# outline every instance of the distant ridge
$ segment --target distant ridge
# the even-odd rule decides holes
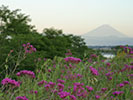
[[[86,40],[84,41],[88,44],[86,45],[90,45],[94,46],[92,45],[96,46],[94,45],[104,46],[108,46],[123,45],[133,45],[133,38],[130,38],[121,32],[117,30],[109,25],[105,24],[105,25],[100,26],[97,28],[89,32],[82,35],[82,37]]]

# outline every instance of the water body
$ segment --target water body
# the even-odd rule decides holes
[[[107,58],[111,58],[115,57],[115,55],[110,53],[102,53],[103,56]]]

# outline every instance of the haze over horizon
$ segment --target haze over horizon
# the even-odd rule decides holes
[[[47,28],[54,27],[58,29],[62,29],[64,33],[71,33],[77,35],[83,34],[93,30],[102,25],[107,24],[118,30],[126,35],[130,37],[133,37],[133,0],[85,0],[37,0],[0,0],[0,6],[2,5],[9,6],[9,9],[22,9],[21,13],[25,13],[25,14],[30,16],[31,20],[32,18],[31,24],[36,26],[36,28],[40,33],[45,28]]]

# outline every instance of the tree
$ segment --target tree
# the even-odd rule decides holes
[[[12,10],[9,9],[8,6],[6,6],[2,5],[0,8],[0,47],[1,45],[0,50],[0,66],[3,62],[4,64],[5,58],[6,60],[7,55],[10,51],[12,48],[14,51],[18,51],[20,47],[21,47],[24,42],[25,44],[28,40],[29,42],[37,40],[39,38],[40,40],[40,37],[36,30],[35,31],[34,26],[33,26],[28,23],[32,20],[27,15],[20,13],[20,9]],[[7,36],[11,36],[13,38],[11,39],[6,39]],[[31,61],[30,59],[29,63]],[[10,64],[11,66],[13,65],[11,64]],[[31,39],[32,37],[32,41]]]
[[[50,38],[51,45],[49,45],[50,47],[49,51],[50,51],[51,54],[52,52],[51,57],[52,57],[56,55],[59,56],[64,56],[65,53],[69,48],[75,56],[79,57],[83,57],[83,55],[86,49],[87,50],[88,48],[85,43],[83,38],[82,38],[79,36],[75,36],[71,34],[67,35],[62,33],[64,32],[63,31],[59,29],[58,31],[58,29],[50,28],[49,29],[47,28],[43,30],[43,32],[44,36],[48,38],[49,40]]]
[[[59,29],[56,29],[52,27],[53,28],[45,28],[43,31],[43,32],[47,38],[48,37],[50,39],[55,37],[63,35],[63,31]]]
[[[28,24],[31,20],[29,17],[30,16],[24,15],[26,14],[19,13],[20,9],[12,10],[12,11],[8,9],[8,6],[6,6],[2,5],[0,8],[0,33],[9,35],[14,34],[25,34],[32,33],[36,33],[36,31],[32,25]]]

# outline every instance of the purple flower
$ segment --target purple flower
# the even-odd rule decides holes
[[[51,72],[51,69],[48,69],[48,72]]]
[[[99,75],[98,71],[94,68],[92,66],[88,67],[90,68],[92,74],[97,76],[98,75]]]
[[[61,97],[59,98],[62,98],[63,99],[70,95],[70,93],[65,91],[62,91],[57,94]]]
[[[85,87],[89,90],[87,91],[91,91],[90,92],[94,89],[92,87],[88,86]]]
[[[39,91],[34,91],[35,94],[39,93],[37,92]]]
[[[48,83],[47,82],[43,80],[39,82],[38,83],[39,87],[40,86],[44,84],[44,83]]]
[[[53,92],[51,93],[55,93],[59,92],[55,89],[51,91]]]
[[[104,75],[109,76],[113,75],[113,72],[109,72]]]
[[[62,84],[66,82],[65,81],[60,79],[57,79],[57,83],[58,82]]]
[[[128,76],[133,77],[133,74],[129,74]]]
[[[33,94],[33,93],[37,94],[38,93],[37,89],[36,91],[31,90],[30,93]]]
[[[109,77],[108,80],[112,80],[112,77]]]
[[[26,47],[26,44],[23,44],[23,47]]]
[[[44,86],[47,91],[50,89],[50,85],[48,84]]]
[[[56,68],[56,65],[53,65],[54,68]]]
[[[113,92],[113,95],[117,96],[124,93],[123,91],[117,91]]]
[[[15,98],[17,99],[15,100],[30,100],[25,97],[27,96],[19,96]]]
[[[101,91],[105,92],[107,89],[108,88],[102,88]]]
[[[82,78],[82,75],[78,74],[77,75],[78,78]]]
[[[71,57],[72,53],[65,53],[66,56],[70,55]]]
[[[108,62],[108,63],[105,64],[108,66],[110,66],[112,64]]]
[[[44,62],[45,61],[48,59],[44,58]]]
[[[20,86],[20,82],[18,82],[9,78],[6,78],[2,80],[1,84],[4,85],[10,84],[16,87],[19,87]]]
[[[23,70],[19,72],[16,74],[18,76],[27,75],[33,78],[35,78],[35,76],[34,72],[26,70]]]
[[[119,87],[123,87],[124,85],[125,84],[121,83],[120,82]]]
[[[124,51],[129,54],[132,54],[133,53],[133,49],[129,47],[124,47]]]
[[[85,84],[83,83],[79,83],[77,82],[73,84],[74,86],[81,87]]]
[[[95,58],[98,57],[96,54],[91,54],[91,58]]]
[[[23,44],[23,45],[25,52],[25,53],[29,53],[36,52],[36,48],[35,48],[31,45],[29,44],[31,43],[26,43],[28,44]]]
[[[50,87],[53,88],[56,84],[57,83],[49,82]]]
[[[58,86],[59,91],[63,91],[64,87],[64,85],[60,83],[57,84]]]
[[[101,97],[98,95],[96,95],[95,98],[98,99]]]
[[[105,62],[105,60],[100,60],[103,62]]]
[[[74,85],[73,90],[75,93],[77,90],[77,86]]]
[[[77,100],[75,96],[74,95],[70,95],[70,97],[71,99],[69,100]]]
[[[81,59],[80,58],[68,57],[63,59],[67,62],[76,63],[82,62],[81,61]]]
[[[124,84],[129,84],[129,81],[124,81],[123,84],[126,85]]]

